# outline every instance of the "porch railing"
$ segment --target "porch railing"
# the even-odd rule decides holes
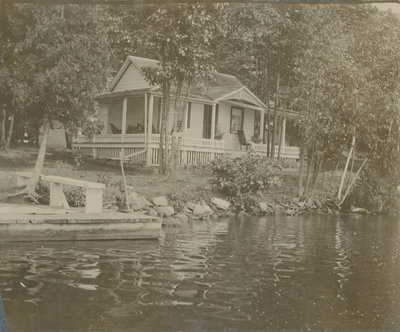
[[[300,150],[299,147],[291,146],[284,146],[282,147],[281,156],[282,158],[291,159],[299,159]],[[253,146],[254,150],[258,153],[266,154],[267,152],[267,144],[253,144]],[[274,157],[277,158],[279,150],[279,146],[275,145],[274,153]]]

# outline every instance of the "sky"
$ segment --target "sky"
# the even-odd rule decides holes
[[[390,10],[394,12],[395,13],[400,14],[400,3],[380,3],[378,4],[374,4],[378,9],[385,10]]]

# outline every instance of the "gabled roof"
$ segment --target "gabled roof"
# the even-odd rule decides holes
[[[265,109],[266,105],[257,97],[233,75],[225,74],[216,72],[213,78],[205,81],[204,84],[204,89],[192,89],[191,95],[190,97],[210,102],[215,102],[232,99],[240,99],[249,103],[249,106],[254,105]],[[106,93],[108,95],[113,92],[113,90],[131,63],[140,70],[146,67],[155,67],[160,63],[157,60],[133,56],[128,56],[127,59],[109,86]],[[156,87],[152,88],[156,91],[160,90]]]

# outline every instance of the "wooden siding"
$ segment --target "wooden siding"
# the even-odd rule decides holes
[[[221,102],[219,108],[219,112],[218,127],[224,134],[223,139],[225,143],[225,149],[230,150],[239,150],[240,148],[237,134],[230,133],[231,113],[231,105]],[[250,109],[245,109],[244,112],[243,129],[247,140],[250,140],[254,133],[254,125],[255,111]]]
[[[118,82],[112,91],[114,92],[121,91],[136,89],[141,89],[146,88],[150,86],[145,80],[139,69],[132,64],[130,64],[124,74],[123,74]]]
[[[204,109],[204,104],[192,102],[191,109],[190,129],[189,127],[187,130],[187,136],[191,137],[195,137],[202,138],[203,132]]]
[[[50,129],[48,136],[48,141],[47,146],[48,148],[61,149],[65,149],[66,145],[65,132],[63,127],[60,128]]]

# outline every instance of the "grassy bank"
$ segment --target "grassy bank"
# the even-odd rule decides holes
[[[217,197],[226,198],[220,193],[215,191],[211,183],[212,175],[209,168],[200,166],[194,167],[181,168],[177,171],[175,176],[160,176],[155,168],[140,167],[127,164],[125,169],[127,184],[140,195],[149,199],[160,195],[171,197],[177,201],[197,201],[203,197]],[[92,160],[76,160],[70,152],[49,151],[46,155],[43,174],[62,176],[107,184],[104,196],[104,207],[115,207],[117,197],[120,193],[122,180],[121,171],[118,161]],[[0,193],[4,201],[5,194],[15,190],[16,178],[15,171],[31,171],[34,166],[38,148],[25,146],[16,148],[0,155]],[[264,195],[264,199],[272,204],[289,201],[296,197],[298,192],[298,169],[288,168],[280,171],[279,175],[282,180],[282,185],[273,189],[268,194]],[[330,176],[326,174],[324,183],[319,182],[315,191],[316,196],[323,193],[327,190]]]

